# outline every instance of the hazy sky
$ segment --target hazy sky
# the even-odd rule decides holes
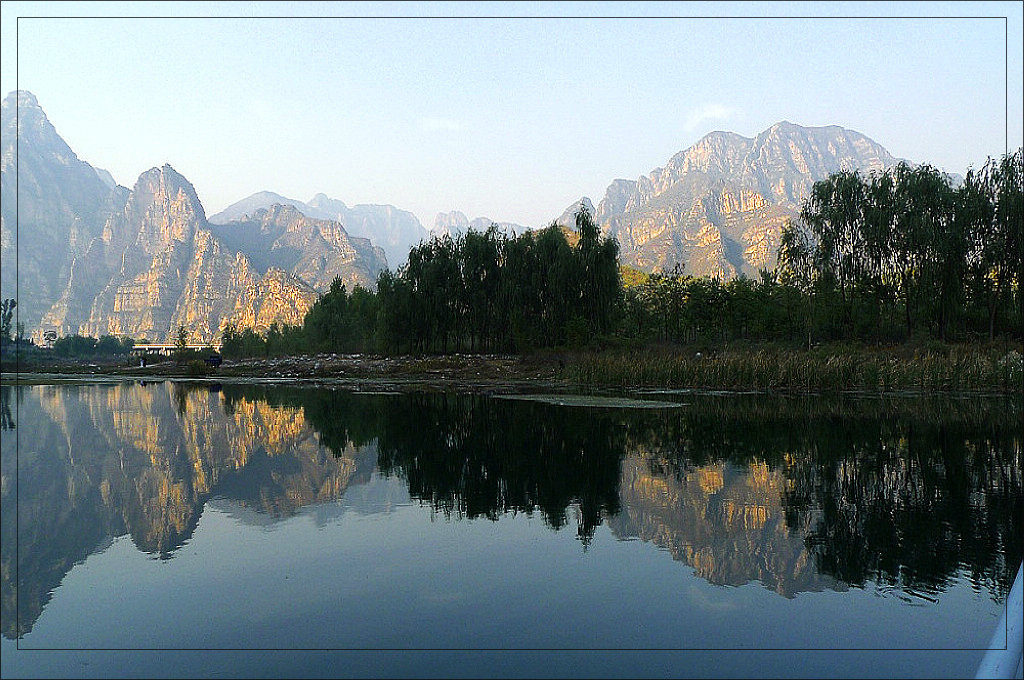
[[[645,174],[714,129],[752,136],[781,119],[808,126],[838,124],[866,134],[900,157],[958,172],[1022,144],[1022,3],[569,3],[390,4],[354,3],[2,3],[2,93],[19,87],[33,92],[58,131],[80,156],[130,187],[142,171],[169,162],[193,183],[209,215],[258,190],[270,190],[305,201],[319,191],[349,203],[388,203],[413,211],[429,229],[437,212],[453,210],[533,226],[546,223],[584,193],[598,202],[611,179]],[[182,14],[311,17],[305,18],[184,18]],[[358,15],[430,15],[436,18],[327,18]],[[604,15],[640,15],[678,18],[593,18]],[[484,15],[541,16],[567,18],[488,18]],[[179,18],[112,18],[140,14]]]

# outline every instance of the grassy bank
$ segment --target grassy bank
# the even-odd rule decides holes
[[[1022,393],[1024,389],[1024,355],[1019,344],[981,347],[940,346],[927,349],[826,347],[803,350],[772,348],[734,348],[708,353],[666,347],[646,349],[638,352],[611,351],[573,354],[562,372],[564,378],[580,386],[606,387],[690,388],[792,392],[845,391],[893,392],[897,391]]]
[[[445,385],[547,385],[575,389],[619,389],[642,388],[748,390],[792,393],[857,391],[883,393],[902,392],[976,392],[1024,394],[1024,347],[1019,343],[993,343],[985,345],[945,345],[934,343],[917,347],[906,345],[884,348],[843,345],[817,347],[810,350],[779,346],[730,345],[722,348],[666,346],[647,346],[570,351],[545,351],[522,355],[403,355],[393,356],[324,354],[226,360],[220,368],[211,368],[200,362],[177,363],[169,360],[141,367],[132,360],[110,361],[24,361],[17,369],[23,373],[150,378],[243,378],[259,380],[400,381]],[[5,381],[16,370],[13,362],[2,362]]]

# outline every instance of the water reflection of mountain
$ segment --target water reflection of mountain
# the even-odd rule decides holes
[[[56,587],[73,565],[108,545],[113,537],[128,534],[139,549],[166,559],[193,534],[206,500],[217,495],[275,518],[288,516],[305,505],[338,498],[348,486],[368,481],[377,457],[375,449],[346,447],[331,453],[320,446],[315,431],[307,425],[301,409],[272,407],[265,400],[238,399],[226,410],[220,392],[168,383],[152,385],[37,386],[5,389],[6,402],[17,400],[17,428],[3,431],[2,543],[3,635],[15,635],[15,593],[13,588],[16,520],[18,529],[20,627],[27,633]],[[15,468],[19,501],[15,508]]]
[[[788,598],[801,591],[842,590],[846,585],[818,570],[803,540],[816,519],[812,513],[806,513],[789,524],[782,501],[789,482],[783,472],[762,462],[746,465],[723,462],[682,468],[677,475],[653,472],[648,457],[632,455],[624,461],[621,493],[623,512],[608,520],[609,527],[620,538],[636,537],[666,549],[674,559],[688,564],[698,576],[718,585],[741,585],[754,580]]]
[[[737,585],[755,580],[787,597],[806,590],[839,589],[874,581],[911,591],[938,592],[964,568],[976,586],[1002,592],[1021,558],[1022,462],[1021,402],[1001,400],[810,398],[689,395],[686,408],[661,411],[569,408],[525,401],[512,402],[453,395],[391,396],[370,403],[339,392],[325,398],[312,391],[275,392],[285,403],[300,404],[325,443],[335,446],[370,435],[351,431],[351,422],[378,434],[381,469],[405,478],[412,495],[447,513],[473,518],[539,509],[552,527],[562,527],[569,503],[580,505],[578,535],[586,542],[604,519],[620,537],[637,536],[663,547],[712,583]]]
[[[619,537],[638,537],[661,547],[711,583],[734,585],[756,580],[782,595],[884,581],[904,591],[937,592],[964,569],[979,588],[1004,591],[1021,556],[1022,450],[1021,402],[840,400],[689,396],[685,408],[662,410],[587,409],[450,394],[366,395],[319,389],[225,385],[221,388],[165,383],[153,385],[37,386],[0,390],[6,409],[15,403],[20,452],[15,460],[12,428],[3,429],[3,635],[14,635],[13,550],[16,515],[20,526],[19,603],[22,632],[28,632],[55,588],[75,563],[127,533],[141,550],[166,558],[192,535],[206,501],[221,498],[238,521],[262,526],[312,504],[326,523],[335,511],[384,512],[412,498],[451,518],[494,518],[507,513],[537,513],[555,530],[576,519],[576,534],[586,546],[602,521]],[[401,479],[409,493],[400,493],[380,475]],[[14,462],[18,465],[18,514],[14,513]]]
[[[782,595],[873,582],[896,586],[904,595],[941,592],[963,569],[976,587],[1004,593],[1023,554],[1021,401],[767,399],[754,397],[692,397],[690,407],[673,426],[673,437],[649,442],[649,451],[626,458],[621,491],[623,513],[608,522],[620,537],[636,536],[659,545],[711,583],[738,585],[755,579]]]

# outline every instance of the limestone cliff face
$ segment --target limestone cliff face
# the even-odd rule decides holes
[[[244,289],[235,302],[234,310],[225,318],[225,323],[231,323],[240,328],[252,328],[261,333],[269,329],[272,324],[301,325],[307,311],[312,307],[318,296],[317,291],[290,276],[282,270],[270,268],[259,280],[255,286]]]
[[[107,217],[121,209],[128,192],[121,187],[109,187],[93,167],[79,158],[58,134],[31,92],[11,92],[0,106],[0,129],[2,152],[0,161],[0,298],[18,298],[18,315],[29,330],[36,327],[49,308],[57,302],[73,274],[80,280],[88,275],[88,265],[75,268],[74,261],[88,251],[94,239],[101,236]]]
[[[227,249],[206,229],[198,229],[194,239],[194,247],[181,296],[170,322],[171,329],[184,325],[196,339],[213,339],[219,337],[228,320],[234,320],[240,307],[254,299],[267,310],[265,314],[280,322],[301,323],[302,319],[295,320],[296,313],[303,314],[312,303],[295,308],[287,294],[302,288],[296,281],[291,286],[281,285],[286,294],[280,296],[260,290],[262,280],[244,255]],[[250,326],[241,322],[240,327],[245,328]],[[271,310],[277,310],[276,316]]]
[[[172,336],[172,323],[188,283],[188,276],[195,254],[195,240],[198,229],[205,224],[205,215],[191,184],[169,166],[148,170],[138,179],[121,217],[125,229],[136,235],[122,253],[121,265],[94,300],[83,332],[96,336],[104,334],[126,335],[136,338],[161,339]]]
[[[340,222],[310,218],[291,205],[274,204],[269,209],[260,209],[244,219],[210,227],[212,233],[229,247],[243,253],[261,273],[273,268],[284,271],[314,290],[326,292],[334,278],[339,277],[351,290],[356,284],[373,289],[378,273],[388,267],[384,250],[375,246],[367,239],[350,236]]]
[[[883,170],[899,162],[882,147],[859,133],[836,126],[808,128],[781,121],[752,139],[728,132],[711,133],[687,149],[673,156],[666,165],[634,180],[614,180],[596,209],[596,217],[605,232],[619,239],[623,262],[650,271],[668,271],[681,264],[686,273],[728,279],[740,274],[755,276],[761,268],[773,268],[784,222],[796,215],[814,183],[841,169],[855,169],[866,172]]]
[[[234,223],[224,228],[208,224],[193,186],[169,165],[149,170],[139,178],[121,215],[111,221],[104,232],[114,246],[96,244],[99,251],[117,250],[118,234],[135,234],[121,251],[119,267],[93,298],[87,320],[80,327],[82,332],[95,336],[110,334],[157,340],[172,339],[178,327],[185,326],[193,342],[215,341],[228,323],[264,332],[272,323],[299,325],[317,297],[317,289],[326,290],[334,276],[341,276],[350,284],[358,282],[368,286],[383,265],[383,254],[366,240],[349,239],[340,225],[308,219],[290,207],[277,206],[275,210],[258,213],[256,223]],[[84,288],[73,279],[63,299],[71,300]],[[290,271],[268,265],[282,262]],[[66,312],[64,318],[74,322],[75,318]],[[255,232],[256,240],[244,238]],[[83,268],[92,261],[83,258]]]
[[[425,229],[413,213],[388,205],[364,204],[348,206],[340,200],[329,198],[324,193],[319,193],[307,202],[308,211],[303,211],[311,217],[331,220],[342,224],[348,233],[353,236],[368,239],[383,249],[389,262],[396,267],[406,261],[411,247],[417,244],[427,236]]]

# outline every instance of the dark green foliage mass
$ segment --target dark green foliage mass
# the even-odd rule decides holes
[[[521,351],[535,347],[586,343],[595,334],[609,334],[617,330],[621,286],[619,278],[616,241],[602,237],[589,212],[581,211],[577,224],[580,239],[571,247],[561,229],[556,226],[510,238],[493,226],[484,232],[470,231],[454,239],[446,235],[422,242],[411,250],[407,264],[397,272],[385,271],[378,278],[376,294],[357,286],[350,294],[338,279],[312,307],[302,328],[305,345],[310,351],[355,352],[372,350],[392,352]],[[242,347],[246,339],[233,329],[225,335],[225,351],[261,352]]]
[[[1024,193],[1024,155],[1020,150],[997,161],[991,159],[979,170],[970,170],[959,187],[933,167],[901,164],[886,172],[864,177],[857,173],[842,172],[816,183],[801,212],[799,224],[790,225],[784,233],[779,255],[779,276],[808,299],[808,329],[832,339],[898,339],[923,334],[944,340],[1004,332],[1020,338],[1024,299],[1020,288],[1024,272],[1022,201]]]
[[[76,335],[58,338],[54,343],[53,350],[56,355],[62,357],[85,357],[126,355],[131,351],[135,343],[131,338],[124,337],[120,338],[110,335],[103,335],[99,339],[89,336]]]

